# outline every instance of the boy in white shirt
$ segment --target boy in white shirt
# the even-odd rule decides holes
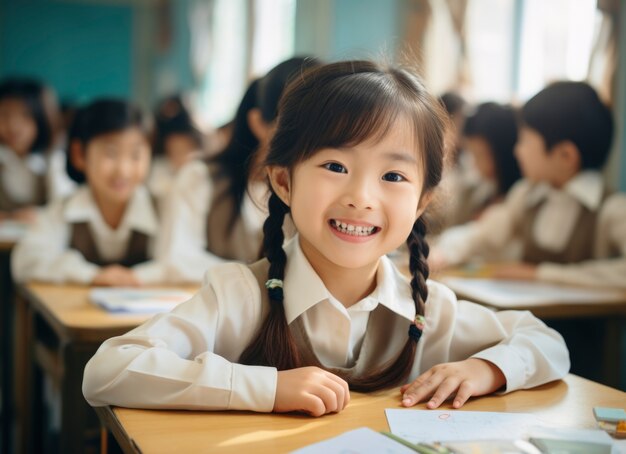
[[[431,256],[431,263],[437,267],[460,264],[481,256],[500,257],[515,244],[516,252],[512,254],[520,262],[499,266],[496,272],[500,278],[531,279],[578,285],[626,288],[626,194],[611,193],[604,182],[600,170],[607,158],[613,134],[612,114],[590,86],[581,82],[558,82],[547,87],[527,102],[522,111],[522,126],[515,152],[525,178],[514,186],[504,202],[489,209],[480,220],[447,230],[441,237]]]

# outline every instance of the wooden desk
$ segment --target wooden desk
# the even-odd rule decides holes
[[[150,317],[150,315],[134,315],[111,314],[90,303],[88,299],[89,287],[33,283],[18,287],[17,317],[18,323],[16,344],[20,350],[15,357],[26,359],[16,365],[17,374],[23,376],[16,382],[21,384],[16,391],[16,396],[21,439],[21,450],[40,452],[42,447],[41,428],[43,424],[41,417],[42,412],[41,383],[44,372],[48,374],[59,388],[61,397],[61,426],[58,452],[84,452],[85,428],[90,427],[90,418],[94,429],[93,437],[97,438],[97,422],[92,411],[82,396],[82,379],[84,366],[103,341],[113,336],[120,335],[135,327]],[[198,287],[194,285],[180,288],[194,294]]]
[[[389,430],[383,409],[400,407],[398,388],[368,395],[353,393],[350,404],[343,412],[318,418],[296,415],[263,414],[247,412],[197,412],[141,410],[121,408],[99,407],[96,411],[103,425],[112,432],[124,452],[149,454],[167,452],[204,453],[227,453],[254,452],[258,454],[290,451],[340,434],[351,429],[366,426],[378,431]],[[592,412],[592,406],[626,407],[626,393],[569,374],[563,381],[553,382],[531,390],[519,391],[503,396],[489,396],[470,400],[462,409],[471,411],[528,412],[562,427],[575,428],[596,428]],[[424,404],[413,408],[424,409]]]

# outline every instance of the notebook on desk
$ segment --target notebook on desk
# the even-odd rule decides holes
[[[444,277],[439,280],[449,287],[461,298],[478,302],[502,309],[524,306],[538,306],[556,304],[582,304],[620,302],[626,301],[626,292],[618,290],[571,286],[531,281],[524,281],[455,277]]]
[[[118,288],[110,288],[92,288],[89,293],[89,298],[91,302],[101,307],[109,312],[118,313],[155,313],[168,312],[174,308],[179,304],[191,298],[191,293],[175,289],[156,289]]]

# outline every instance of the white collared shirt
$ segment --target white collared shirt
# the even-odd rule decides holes
[[[132,230],[146,234],[150,237],[148,255],[153,257],[154,239],[158,232],[158,222],[149,193],[144,187],[138,187],[130,200],[118,229],[111,229],[104,221],[88,186],[82,186],[67,199],[59,199],[48,205],[14,249],[12,255],[12,270],[14,278],[19,282],[34,280],[59,283],[63,282],[90,283],[99,271],[100,267],[86,261],[80,252],[69,248],[72,223],[88,221],[97,250],[104,260],[121,260],[125,255]],[[142,283],[156,283],[164,280],[164,268],[153,260],[132,267],[138,278]]]
[[[244,264],[230,263],[214,267],[207,272],[204,285],[194,297],[170,313],[158,315],[127,334],[106,340],[86,366],[82,391],[91,405],[100,406],[110,404],[137,408],[228,409],[272,411],[276,391],[277,373],[275,368],[237,364],[241,354],[254,338],[262,322],[261,294],[257,280]],[[485,359],[500,367],[507,380],[506,391],[535,386],[564,376],[569,368],[569,356],[561,336],[529,313],[512,311],[494,312],[482,306],[457,300],[452,291],[440,284],[429,281],[429,296],[426,306],[426,327],[419,343],[410,380],[438,363],[461,360],[472,356]],[[374,292],[347,310],[331,298],[323,283],[307,261],[296,237],[285,248],[288,257],[284,281],[285,313],[288,323],[301,316],[313,349],[325,366],[351,366],[359,352],[370,312],[380,303],[407,320],[407,331],[390,332],[389,336],[407,336],[409,322],[414,318],[415,310],[408,281],[386,257],[381,258]]]
[[[208,167],[203,161],[193,160],[184,165],[179,171],[171,187],[171,192],[165,203],[162,228],[157,255],[165,260],[168,268],[168,279],[173,282],[201,282],[205,271],[211,266],[226,262],[223,258],[216,256],[207,250],[207,238],[206,225],[214,189]],[[260,231],[267,214],[246,192],[244,196],[241,215],[247,231],[254,237]],[[251,190],[257,192],[256,187]]]
[[[626,209],[626,194],[615,193],[602,202],[604,186],[601,174],[595,171],[584,171],[573,178],[560,190],[544,184],[533,184],[527,180],[521,180],[512,188],[504,202],[488,209],[478,221],[449,229],[440,236],[436,246],[437,251],[443,255],[450,264],[459,264],[481,256],[493,260],[522,259],[522,241],[518,235],[519,227],[529,209],[544,201],[532,228],[533,236],[537,244],[553,252],[563,251],[573,234],[582,205],[598,213],[594,238],[588,238],[593,244],[593,260],[572,264],[541,263],[538,268],[538,278],[547,281],[583,285],[626,288]]]
[[[34,204],[38,195],[37,193],[38,189],[37,178],[46,173],[46,160],[44,154],[32,153],[22,158],[10,149],[3,145],[0,145],[0,162],[2,165],[2,173],[0,176],[0,184],[2,184],[4,191],[9,195],[11,199],[20,204]]]

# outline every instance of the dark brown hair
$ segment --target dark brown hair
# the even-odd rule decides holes
[[[614,124],[611,110],[599,97],[595,89],[585,82],[559,81],[549,85],[534,96],[523,106],[521,114],[523,124],[541,135],[549,153],[557,143],[564,141],[572,141],[580,151],[581,169],[599,169],[603,167],[608,157],[614,132]]]
[[[381,140],[397,123],[396,118],[410,119],[415,139],[416,153],[421,161],[424,175],[423,194],[430,191],[440,182],[443,165],[443,139],[446,122],[445,112],[437,101],[427,93],[419,79],[412,71],[397,67],[384,67],[370,61],[347,61],[325,65],[303,73],[289,85],[280,105],[276,132],[271,142],[266,164],[292,169],[299,163],[308,159],[321,149],[329,147],[349,147],[371,140]],[[273,366],[281,370],[313,365],[324,368],[321,364],[302,364],[297,346],[286,321],[281,292],[269,291],[270,311],[254,341],[249,345],[240,358],[241,363]],[[341,371],[328,369],[344,378],[353,390],[370,391],[398,384],[407,377],[413,364],[417,342],[421,333],[413,327],[404,347],[396,359],[364,376],[345,376]],[[273,191],[269,201],[269,215],[264,225],[263,250],[270,264],[268,279],[284,279],[286,256],[282,246],[284,240],[282,225],[289,208]],[[423,316],[428,292],[426,282],[429,272],[426,260],[429,249],[424,237],[426,233],[426,222],[420,217],[415,223],[407,242],[410,253],[411,288],[417,314]]]

